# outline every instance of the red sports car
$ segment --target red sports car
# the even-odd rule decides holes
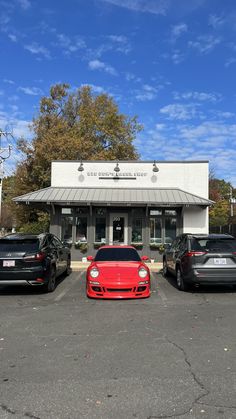
[[[146,256],[140,257],[136,249],[131,246],[102,246],[97,252],[97,253],[94,259],[91,255],[87,258],[91,263],[87,270],[87,296],[94,298],[107,298],[111,299],[134,298],[142,298],[150,296],[150,270],[144,262],[150,259]]]

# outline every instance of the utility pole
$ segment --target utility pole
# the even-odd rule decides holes
[[[6,139],[8,135],[11,135],[11,132],[3,131],[0,127],[0,220],[1,222],[2,204],[2,185],[3,177],[4,173],[3,166],[4,161],[10,157],[11,153],[11,148],[12,148],[9,144],[8,148],[2,148],[2,136],[6,137]]]
[[[233,193],[232,195],[233,189],[230,185],[229,199],[230,207],[230,216],[229,229],[229,233],[233,234],[233,225],[232,225],[234,213],[234,204],[236,203],[236,199],[234,198],[233,197]]]

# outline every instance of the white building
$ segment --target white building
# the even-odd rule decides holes
[[[208,161],[202,161],[83,161],[53,161],[51,169],[51,187],[29,193],[14,199],[16,202],[46,208],[50,211],[51,219],[50,230],[59,237],[72,245],[72,258],[79,258],[82,250],[85,254],[93,254],[98,247],[104,243],[133,244],[143,253],[152,257],[158,246],[169,242],[178,234],[186,232],[197,233],[208,233],[208,207],[213,203],[208,198]]]

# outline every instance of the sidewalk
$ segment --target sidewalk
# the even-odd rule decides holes
[[[72,271],[75,271],[86,270],[90,263],[88,262],[76,261],[72,261],[71,264]],[[146,263],[150,270],[151,271],[159,272],[162,268],[162,262],[155,262],[153,263]]]

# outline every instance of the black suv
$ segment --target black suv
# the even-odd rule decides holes
[[[224,234],[212,234],[208,235],[194,234],[182,234],[175,239],[169,247],[165,249],[163,256],[163,275],[167,276],[169,272],[176,276],[177,286],[179,290],[186,291],[191,284],[198,286],[202,284],[207,285],[236,285],[236,241],[233,236]]]
[[[55,289],[56,283],[56,278],[64,272],[70,274],[71,257],[69,248],[64,245],[54,234],[46,233],[37,235],[29,234],[10,234],[0,239],[0,285],[14,285],[25,284],[41,286],[47,292],[51,292]]]

